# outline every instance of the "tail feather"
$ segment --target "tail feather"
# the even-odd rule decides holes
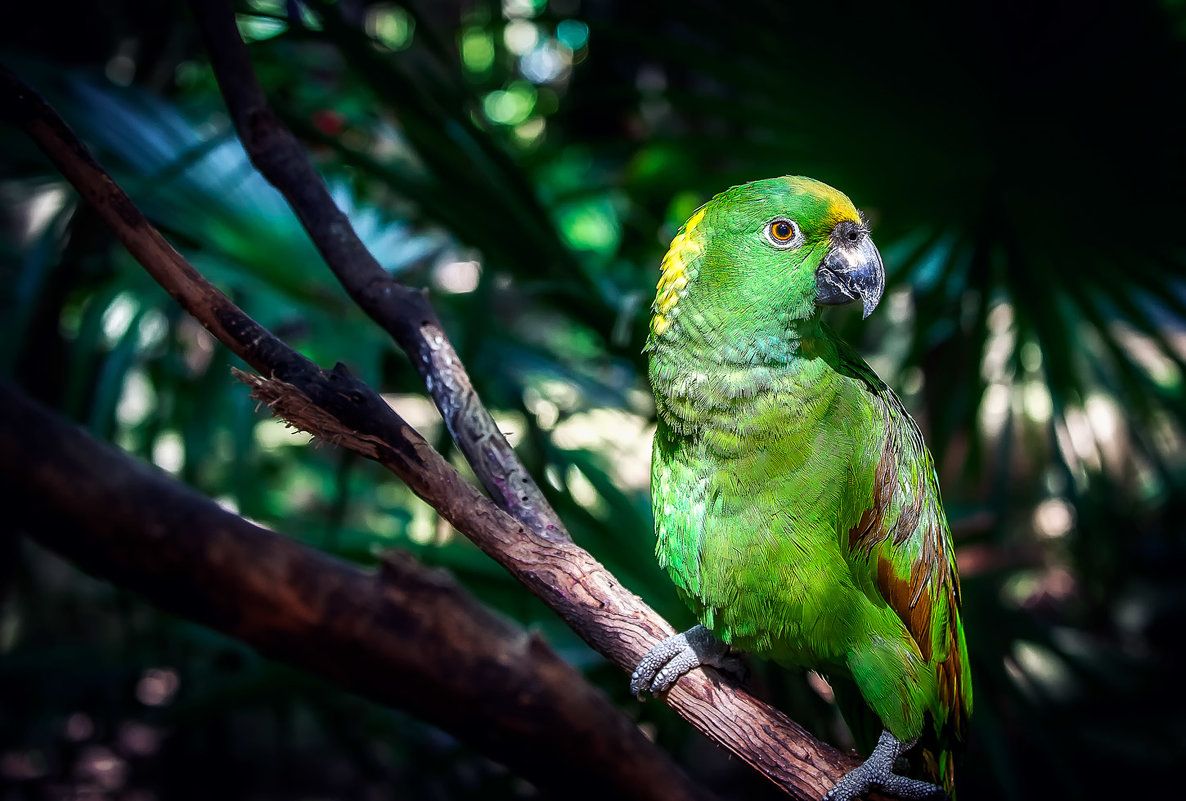
[[[955,783],[955,760],[954,755],[950,750],[925,748],[922,751],[923,770],[928,780],[942,787],[952,801],[956,800]]]

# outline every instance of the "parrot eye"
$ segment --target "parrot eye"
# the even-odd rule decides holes
[[[781,249],[792,249],[802,244],[803,240],[802,232],[797,224],[792,220],[780,217],[769,222],[765,229],[766,238],[775,247]]]

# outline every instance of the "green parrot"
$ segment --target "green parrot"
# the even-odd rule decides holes
[[[652,488],[658,559],[701,624],[661,642],[645,656],[631,678],[632,692],[661,692],[698,664],[728,665],[732,648],[818,671],[829,678],[854,733],[853,708],[875,713],[880,737],[868,760],[839,781],[826,798],[847,801],[876,788],[906,798],[939,797],[954,790],[953,749],[962,742],[973,702],[962,621],[957,568],[933,462],[917,426],[895,394],[820,317],[820,308],[860,300],[867,318],[884,292],[884,268],[865,221],[846,195],[806,177],[780,177],[732,187],[701,207],[681,228],[663,261],[646,350],[659,421],[653,445]],[[927,782],[894,774],[894,761],[920,741]]]

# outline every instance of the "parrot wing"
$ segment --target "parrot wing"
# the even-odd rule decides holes
[[[960,586],[951,536],[941,502],[938,480],[932,459],[919,429],[898,398],[848,344],[840,342],[840,370],[861,384],[881,414],[885,435],[877,463],[871,501],[847,536],[854,569],[878,593],[903,622],[924,660],[934,668],[938,690],[938,705],[930,710],[943,752],[952,740],[963,741],[972,704],[970,675],[961,616]],[[940,758],[939,772],[947,779],[950,769],[944,753]]]

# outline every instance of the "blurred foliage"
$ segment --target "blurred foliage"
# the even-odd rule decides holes
[[[427,287],[480,392],[578,540],[679,627],[691,622],[654,562],[647,485],[652,415],[641,350],[658,261],[677,226],[699,204],[731,183],[785,173],[807,174],[838,186],[869,212],[892,282],[878,314],[864,324],[843,310],[828,313],[917,414],[936,453],[959,554],[976,689],[974,736],[961,776],[961,799],[1126,792],[1133,782],[1167,787],[1186,744],[1186,702],[1171,686],[1183,666],[1185,461],[1186,250],[1174,228],[1186,215],[1186,5],[1170,0],[1092,8],[1064,2],[897,5],[519,0],[415,3],[248,0],[238,16],[269,97],[307,144],[337,198],[380,261],[407,283]],[[154,286],[21,134],[0,130],[0,371],[77,421],[248,516],[363,564],[393,546],[449,568],[490,605],[540,631],[724,797],[769,795],[767,786],[699,738],[658,703],[627,699],[625,677],[590,651],[545,608],[379,469],[330,448],[315,448],[258,413],[227,369],[236,363]],[[94,798],[531,797],[534,789],[435,730],[269,663],[226,639],[162,615],[31,546],[4,539],[0,576],[0,798]],[[321,364],[343,361],[382,390],[439,447],[452,451],[412,369],[337,287],[278,195],[252,170],[235,139],[184,5],[139,0],[21,4],[0,36],[5,61],[43,92],[170,239],[252,315]],[[757,663],[755,686],[823,737],[847,738],[817,681]]]

